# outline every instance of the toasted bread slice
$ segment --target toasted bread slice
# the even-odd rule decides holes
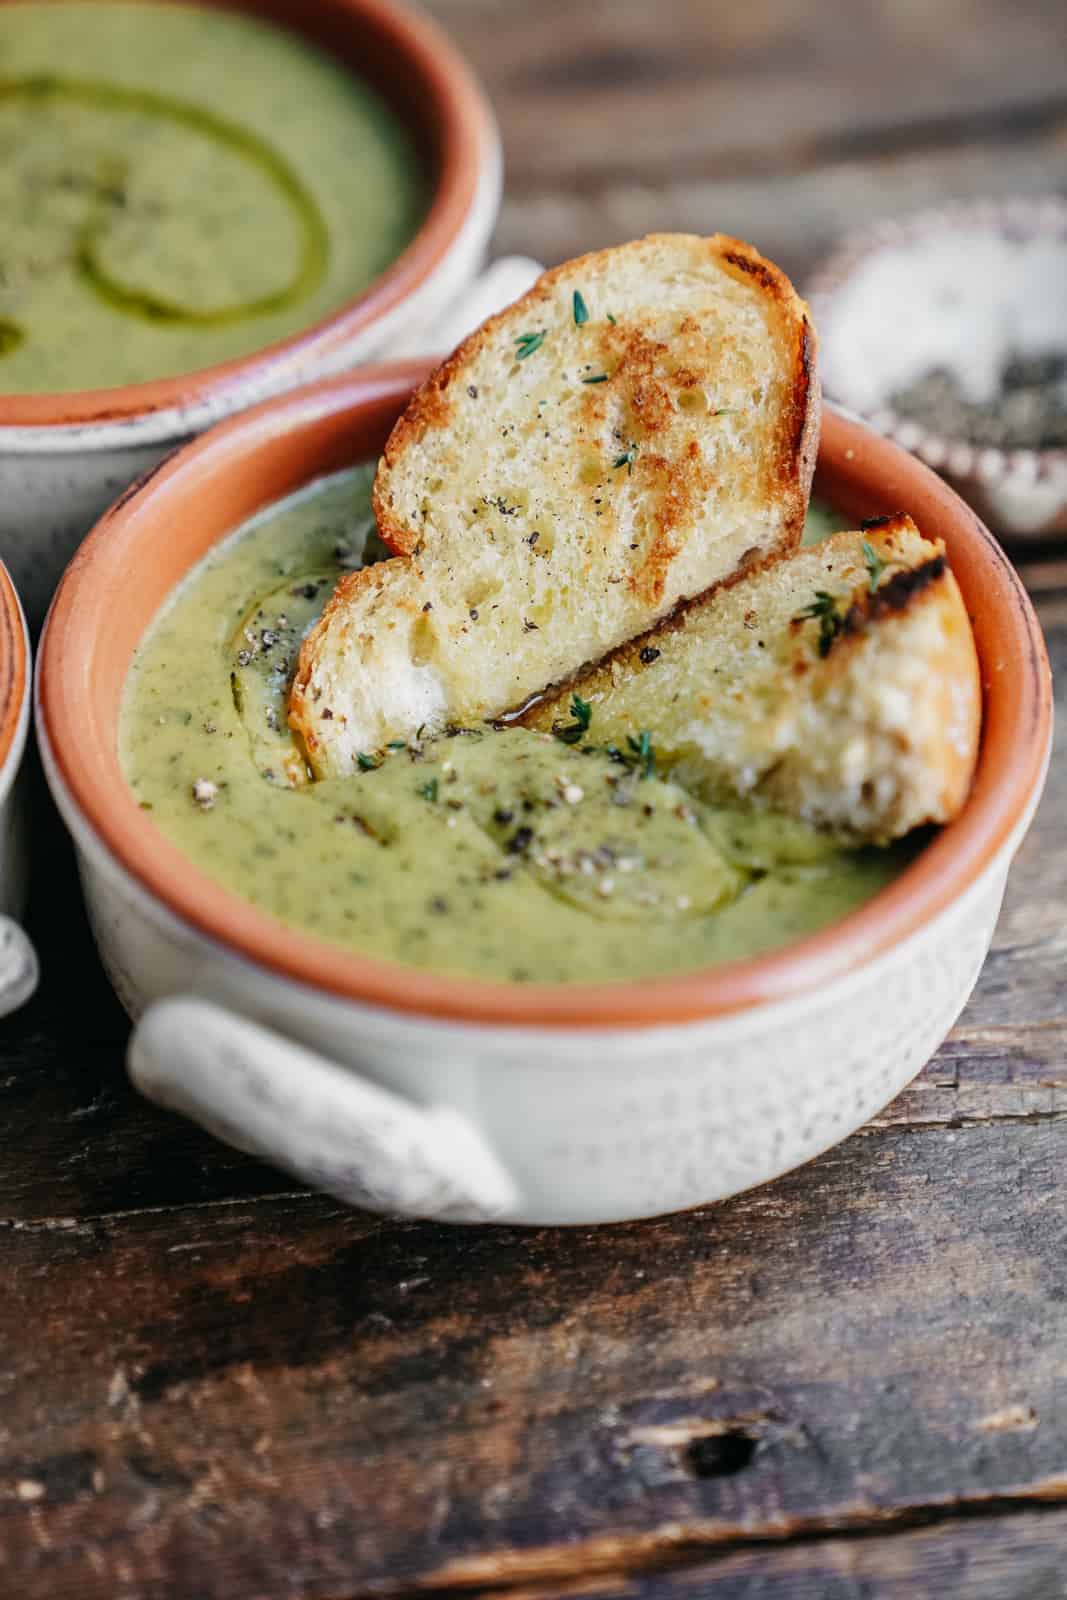
[[[859,532],[840,532],[679,610],[675,616],[529,707],[513,720],[545,730],[573,723],[573,695],[592,708],[586,739],[627,749],[627,740],[648,730],[658,760],[684,785],[708,800],[746,801],[808,820],[849,841],[887,842],[924,823],[944,823],[956,815],[968,793],[976,760],[980,722],[980,682],[971,626],[942,546],[923,539],[911,519],[901,515]]]
[[[379,531],[398,558],[346,577],[302,651],[291,700],[291,720],[319,774],[348,773],[363,752],[455,722],[491,717],[640,632],[687,597],[799,543],[814,462],[819,414],[812,331],[803,305],[784,276],[747,246],[724,236],[663,235],[587,256],[545,274],[528,294],[472,335],[414,397],[387,444],[373,492]]]

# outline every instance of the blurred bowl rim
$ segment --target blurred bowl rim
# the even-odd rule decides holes
[[[432,139],[415,132],[415,143],[424,155],[432,144],[433,171],[428,209],[407,245],[364,291],[342,304],[336,311],[246,355],[171,377],[90,390],[0,394],[0,449],[26,451],[110,447],[186,436],[243,405],[262,400],[283,386],[314,376],[317,365],[339,357],[359,335],[399,310],[429,281],[468,231],[488,241],[499,201],[502,166],[498,131],[487,97],[464,58],[432,19],[395,0],[198,0],[213,9],[237,11],[297,33],[325,49],[322,33],[338,36],[363,26],[383,54],[374,71],[358,71],[390,100],[383,81],[391,76],[419,105]],[[393,106],[394,115],[412,131],[412,119]]]
[[[0,803],[4,800],[12,785],[21,759],[28,732],[30,700],[30,645],[25,621],[17,593],[4,563],[0,560]]]

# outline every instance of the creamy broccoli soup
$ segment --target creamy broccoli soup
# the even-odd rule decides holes
[[[243,15],[180,4],[36,3],[24,0],[0,7],[0,389],[9,393],[73,390],[151,380],[194,370],[257,350],[325,317],[368,286],[413,236],[424,208],[424,185],[409,138],[374,91],[343,65],[291,33]]]
[[[595,724],[551,736],[521,729],[462,728],[438,740],[365,753],[351,777],[314,782],[286,723],[286,703],[296,652],[342,571],[380,555],[369,504],[371,467],[322,480],[239,530],[195,570],[141,643],[128,681],[121,730],[121,758],[138,802],[198,867],[266,912],[333,943],[436,971],[521,981],[609,980],[672,973],[773,949],[842,917],[888,883],[908,857],[904,849],[844,851],[813,829],[784,817],[702,805],[658,769],[654,729],[636,729],[624,752],[597,746]]]

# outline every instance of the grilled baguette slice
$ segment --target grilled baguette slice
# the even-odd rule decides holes
[[[345,577],[301,653],[289,718],[319,775],[349,773],[361,754],[453,722],[492,717],[640,632],[686,597],[799,542],[814,462],[819,415],[813,336],[804,306],[785,277],[749,247],[725,236],[662,235],[581,258],[544,275],[527,295],[472,335],[414,397],[387,444],[373,491],[379,531],[398,558]]]
[[[587,739],[627,749],[627,739],[649,729],[658,759],[683,784],[708,800],[745,801],[800,817],[851,841],[887,842],[924,823],[946,823],[960,810],[969,790],[976,760],[980,722],[980,681],[971,627],[942,545],[925,540],[909,517],[898,516],[861,531],[835,534],[680,610],[675,616],[528,708],[517,720],[542,730],[574,722],[570,704],[575,693],[593,708]]]

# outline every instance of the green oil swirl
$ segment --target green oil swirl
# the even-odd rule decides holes
[[[19,348],[25,342],[25,334],[23,330],[17,323],[6,317],[0,317],[0,358]]]
[[[50,100],[106,111],[161,118],[206,138],[255,167],[285,200],[301,236],[298,261],[288,281],[277,289],[236,305],[201,310],[121,279],[105,264],[101,252],[114,221],[125,203],[126,162],[115,160],[92,187],[86,216],[74,238],[74,265],[83,284],[98,298],[119,311],[151,323],[193,327],[221,327],[289,309],[315,292],[326,274],[330,236],[316,201],[291,166],[264,140],[248,130],[198,106],[151,91],[49,74],[0,82],[0,104],[20,99],[38,106]],[[25,336],[18,324],[5,318],[0,329],[0,358],[19,347]]]

